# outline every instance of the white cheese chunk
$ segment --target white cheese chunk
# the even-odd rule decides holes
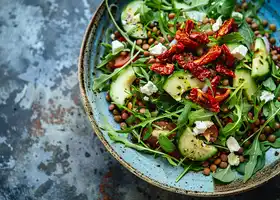
[[[219,30],[219,28],[223,25],[222,16],[220,16],[212,26],[212,30],[215,32]]]
[[[246,55],[248,51],[247,47],[243,45],[240,45],[238,46],[231,51],[231,54],[236,58],[239,60],[242,60]]]
[[[276,96],[272,93],[268,91],[262,91],[260,98],[261,101],[265,101],[265,103],[266,103],[274,99],[275,97]]]
[[[167,50],[167,48],[163,45],[161,44],[163,43],[160,43],[156,45],[155,46],[150,48],[149,51],[151,54],[157,56],[161,54]]]
[[[193,129],[193,135],[195,135],[195,136],[203,133],[214,124],[212,121],[196,121],[195,124],[196,125]]]
[[[205,12],[195,11],[188,11],[190,12],[185,12],[186,15],[191,19],[196,21],[201,22],[206,18],[206,14]]]
[[[142,99],[144,99],[144,101],[149,101],[149,97],[146,96]]]
[[[151,96],[154,92],[155,94],[158,90],[158,89],[151,81],[148,81],[148,83],[141,87],[140,88],[141,93],[146,94],[144,95]]]
[[[228,157],[228,163],[232,166],[238,166],[240,164],[240,160],[239,156],[235,155],[233,152],[229,154]]]
[[[239,12],[234,12],[236,11],[232,12],[232,17],[235,18],[240,18],[242,20],[243,19],[243,15]]]
[[[125,48],[124,44],[117,40],[114,40],[112,43],[112,51],[113,55],[115,55],[121,51]]]
[[[231,136],[227,139],[227,142],[226,142],[228,149],[229,147],[230,152],[235,152],[237,151],[241,148],[239,144],[235,138]]]

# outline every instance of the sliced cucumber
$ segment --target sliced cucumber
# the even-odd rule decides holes
[[[196,138],[192,133],[191,129],[189,128],[187,128],[180,137],[178,143],[178,148],[183,157],[185,157],[188,159],[195,161],[204,161],[210,158],[216,154],[218,152],[216,147],[209,145],[204,144],[204,142],[203,141]]]
[[[260,79],[266,78],[264,77],[269,74],[270,70],[269,59],[269,53],[267,52],[265,44],[262,38],[257,38],[255,41],[255,45],[253,58],[252,63],[252,70],[251,74],[253,78]]]
[[[138,9],[141,9],[142,6],[145,6],[144,1],[134,1],[130,3],[129,3],[123,11],[121,15],[121,19],[124,30],[128,33],[131,37],[144,39],[147,38],[147,32],[143,25],[140,21],[140,14],[135,14]]]
[[[237,88],[238,87],[243,83],[244,83],[244,85],[243,87],[245,91],[246,97],[247,95],[248,100],[252,100],[252,94],[253,96],[256,92],[257,90],[257,85],[255,81],[252,77],[250,71],[251,70],[245,69],[239,69],[235,70],[235,78],[233,80],[233,86]],[[246,81],[246,83],[243,82]]]
[[[127,98],[131,97],[131,92],[130,88],[132,83],[135,81],[136,77],[135,72],[136,68],[134,69],[130,66],[125,69],[122,70],[116,78],[111,84],[110,91],[110,96],[113,102],[118,103],[116,104],[124,105]]]
[[[194,77],[189,73],[183,71],[179,71],[177,72],[176,72],[171,76],[167,79],[163,87],[163,89],[177,101],[181,101],[181,97],[183,93],[192,88],[202,88],[204,85],[205,84]]]

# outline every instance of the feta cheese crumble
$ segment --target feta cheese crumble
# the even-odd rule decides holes
[[[151,96],[152,94],[157,92],[158,90],[158,88],[150,81],[148,81],[148,83],[141,87],[140,88],[141,93],[148,95],[146,96]]]
[[[239,60],[242,60],[246,55],[248,51],[247,47],[243,45],[240,45],[238,46],[231,51],[232,55]]]
[[[167,48],[163,45],[161,44],[163,43],[160,43],[156,45],[155,46],[150,48],[149,51],[151,54],[157,56],[161,54],[167,50]]]
[[[212,30],[215,32],[219,30],[219,29],[222,25],[223,24],[222,17],[221,15],[212,26]]]
[[[188,11],[190,12],[185,12],[185,16],[186,14],[190,19],[200,22],[204,22],[202,21],[206,18],[206,14],[205,12],[195,11]]]
[[[117,40],[114,40],[112,43],[112,51],[113,55],[115,55],[121,51],[125,48],[124,44]]]
[[[235,18],[240,18],[242,20],[243,19],[243,15],[239,12],[234,12],[236,11],[232,12],[232,17]]]
[[[214,124],[212,121],[196,121],[195,124],[196,125],[193,129],[193,135],[195,135],[195,136],[203,133]]]
[[[149,97],[146,96],[142,99],[144,99],[144,101],[149,101]]]
[[[230,152],[235,152],[237,151],[241,148],[239,144],[235,138],[231,136],[227,139],[227,142],[226,142],[228,149],[229,147]]]
[[[265,103],[266,103],[274,99],[275,97],[276,96],[272,93],[268,91],[262,91],[260,98],[261,101],[265,101]]]
[[[228,163],[232,166],[238,166],[240,164],[240,160],[239,156],[235,155],[232,151],[228,156]]]

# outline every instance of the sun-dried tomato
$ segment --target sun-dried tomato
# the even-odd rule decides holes
[[[218,95],[215,96],[215,98],[218,102],[222,102],[228,98],[231,92],[230,88],[229,90],[228,88],[225,93]]]
[[[226,20],[220,28],[216,34],[216,36],[217,38],[226,35],[232,31],[234,26],[234,20],[235,19],[231,18],[227,20]]]
[[[208,35],[206,33],[192,32],[190,35],[190,39],[191,39],[201,44],[205,44],[209,43]]]
[[[179,29],[176,33],[175,39],[179,42],[183,44],[184,45],[186,49],[193,51],[194,50],[199,46],[199,43],[198,43],[194,41],[189,38],[189,34],[181,31]]]
[[[208,89],[207,93],[211,95],[214,95],[215,97],[216,93],[218,84],[219,85],[221,78],[220,76],[215,76],[211,81],[211,88],[208,88]],[[211,89],[212,87],[212,91]]]
[[[161,75],[169,75],[173,73],[174,69],[174,64],[168,64],[156,63],[154,64],[149,68],[153,71]]]
[[[227,47],[224,43],[221,47],[223,54],[223,59],[227,66],[232,67],[233,67],[233,66],[235,62],[235,58],[231,53],[228,47]]]
[[[213,61],[214,61],[220,56],[222,51],[221,52],[221,48],[217,45],[216,45],[211,48],[210,49],[208,52],[198,59],[194,61],[195,64],[200,65],[204,65],[212,62]]]
[[[232,70],[228,69],[224,66],[220,64],[219,63],[216,67],[216,71],[222,75],[229,76],[234,78],[235,76],[235,74]]]
[[[190,93],[189,95],[189,99],[196,103],[200,105],[204,108],[209,110],[213,112],[218,112],[220,111],[220,107],[218,102],[217,101],[213,96],[206,93],[204,93],[200,90],[201,89],[193,88]]]
[[[217,140],[219,133],[218,129],[216,125],[212,125],[210,128],[206,129],[206,130],[203,134],[203,135],[208,142],[215,142]]]
[[[192,75],[202,81],[203,81],[207,78],[210,78],[211,74],[211,71],[203,66],[199,66],[195,64],[192,62],[193,58],[192,54],[177,54],[173,56],[173,60],[175,61],[176,60],[179,66],[184,69],[190,71]]]
[[[121,42],[126,42],[126,39],[122,36],[121,36],[118,38],[116,39],[119,40]]]
[[[159,55],[157,58],[162,61],[169,59],[171,59],[171,57],[175,54],[177,54],[183,52],[185,47],[183,46],[185,45],[180,42],[178,42],[178,43],[174,45],[168,50]]]
[[[192,20],[187,20],[185,23],[185,33],[186,33],[190,34],[192,30],[193,29],[195,24],[194,23]]]

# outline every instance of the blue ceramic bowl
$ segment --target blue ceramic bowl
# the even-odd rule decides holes
[[[212,176],[204,176],[200,171],[199,173],[191,172],[182,178],[180,182],[175,183],[176,177],[182,172],[182,168],[172,167],[166,160],[159,158],[156,159],[151,155],[144,154],[123,146],[123,145],[112,142],[106,133],[101,131],[100,127],[103,123],[103,116],[106,116],[109,122],[115,129],[119,129],[119,125],[115,123],[111,114],[108,110],[108,104],[105,98],[105,93],[94,94],[91,89],[94,83],[93,79],[97,76],[99,72],[95,68],[100,58],[103,53],[103,49],[99,43],[105,39],[105,31],[111,23],[106,10],[104,1],[97,10],[90,23],[85,34],[80,54],[79,67],[79,76],[81,93],[86,111],[92,124],[94,130],[107,149],[120,163],[137,176],[150,183],[164,189],[174,192],[195,196],[218,196],[229,195],[243,192],[256,187],[266,182],[270,179],[279,174],[280,168],[279,157],[275,156],[275,149],[268,150],[266,157],[267,158],[265,168],[259,172],[246,183],[243,183],[241,177],[232,183],[227,185],[219,185],[213,182]],[[274,0],[269,0],[261,10],[260,17],[267,19],[271,23],[277,24],[280,28],[280,17],[276,9],[280,7],[280,1]],[[129,1],[122,1],[117,3],[120,9]],[[278,31],[273,37],[280,38]]]

